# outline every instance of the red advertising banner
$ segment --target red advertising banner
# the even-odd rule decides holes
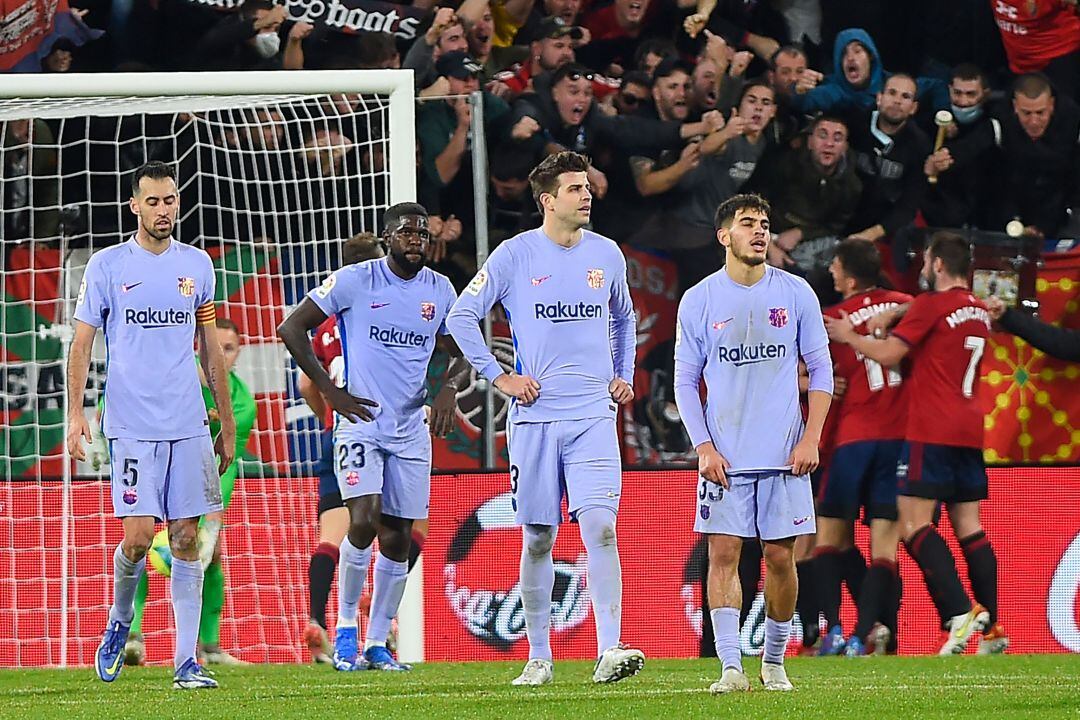
[[[517,581],[520,532],[512,526],[508,475],[466,475],[438,479],[433,483],[431,532],[425,546],[425,651],[427,660],[490,660],[525,659],[528,653]],[[991,469],[991,500],[984,505],[983,521],[999,560],[1000,619],[1011,637],[1010,653],[1080,652],[1077,611],[1080,565],[1080,469]],[[694,473],[687,471],[626,472],[618,528],[624,580],[623,640],[657,657],[689,657],[698,655],[701,627],[701,580],[704,554],[692,529],[696,501]],[[563,525],[555,546],[557,584],[553,599],[553,650],[558,658],[594,658],[596,653],[594,627],[588,600],[583,547],[574,525]],[[900,567],[905,588],[899,628],[901,654],[936,653],[943,639],[936,614],[916,565],[901,551]],[[745,652],[760,652],[761,598],[742,633]],[[967,585],[963,558],[944,520],[943,528]],[[846,631],[854,628],[854,610],[846,595],[843,614]],[[860,526],[857,540],[865,549],[868,537]]]
[[[106,483],[75,482],[67,528],[72,545],[64,558],[63,488],[57,483],[8,482],[0,484],[0,661],[2,667],[59,665],[65,648],[67,665],[90,664],[111,602],[111,556],[122,532],[113,517]],[[432,487],[430,532],[423,553],[424,652],[427,661],[468,661],[525,659],[527,651],[517,578],[521,531],[514,527],[506,474],[435,476]],[[1011,639],[1010,653],[1080,652],[1080,468],[994,468],[982,518],[999,560],[1000,617]],[[239,480],[227,517],[223,545],[228,580],[221,639],[222,646],[249,662],[302,662],[308,658],[299,636],[308,619],[307,565],[317,539],[314,479]],[[701,630],[701,584],[704,555],[701,539],[691,531],[696,498],[693,472],[683,471],[626,472],[618,528],[624,580],[624,640],[641,648],[651,657],[692,657],[698,655]],[[553,648],[558,658],[593,658],[596,650],[583,547],[575,525],[562,526],[555,546],[556,582],[552,606]],[[901,551],[904,596],[900,619],[900,653],[935,653],[942,639],[936,615],[915,564]],[[152,573],[144,629],[150,662],[168,662],[173,644],[166,580]],[[760,596],[742,634],[744,652],[760,652],[762,616]],[[844,625],[849,632],[855,621],[850,602],[845,596]],[[949,542],[965,576],[962,556],[953,540]],[[858,541],[865,547],[865,530],[859,528]]]

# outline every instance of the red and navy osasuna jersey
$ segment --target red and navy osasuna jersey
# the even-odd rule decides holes
[[[1080,18],[1074,8],[1068,6],[1061,0],[990,0],[996,22],[999,28],[1011,71],[1018,74],[1040,71],[1052,60],[1080,49]]]
[[[909,441],[962,447],[983,448],[984,416],[979,399],[980,366],[990,333],[991,319],[985,305],[966,288],[955,288],[945,291],[924,293],[914,298],[907,313],[892,333],[911,347],[912,369],[907,383],[908,417],[905,439]]]
[[[312,342],[312,348],[316,357],[336,386],[344,386],[344,362],[336,316],[330,316],[317,327]],[[326,416],[323,420],[325,428],[333,425],[333,411],[328,406]]]
[[[849,345],[832,342],[830,346],[835,376],[846,379],[846,389],[842,397],[832,404],[823,438],[829,438],[829,450],[854,442],[870,440],[903,440],[906,427],[907,412],[900,367],[883,367],[878,363],[857,353]],[[823,315],[839,318],[842,311],[846,312],[852,325],[862,334],[867,334],[866,323],[872,317],[910,301],[912,296],[897,291],[875,288],[859,293],[824,311]]]

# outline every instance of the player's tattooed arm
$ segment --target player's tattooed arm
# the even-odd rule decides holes
[[[875,337],[880,338],[885,336],[891,328],[895,326],[905,315],[910,307],[910,302],[908,302],[877,314],[869,318],[866,322],[867,333]]]
[[[374,400],[352,396],[344,389],[335,385],[314,354],[308,336],[309,332],[323,322],[327,316],[310,298],[305,297],[298,307],[277,328],[278,335],[299,367],[313,382],[335,411],[355,423],[359,420],[370,421],[374,419],[368,408],[379,406]]]
[[[199,359],[209,388],[217,409],[220,423],[220,431],[218,437],[214,439],[215,453],[219,459],[218,473],[223,475],[232,463],[235,455],[236,435],[236,426],[232,406],[224,355],[221,348],[216,325],[212,323],[198,323],[196,331],[199,347]]]
[[[83,408],[84,398],[92,347],[97,328],[87,323],[76,320],[74,337],[69,349],[67,375],[68,425],[67,444],[70,455],[77,460],[86,460],[86,454],[81,441],[84,437],[88,443],[93,443],[93,436]]]

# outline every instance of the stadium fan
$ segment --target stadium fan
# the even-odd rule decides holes
[[[188,54],[188,63],[191,70],[260,70],[279,69],[281,65],[281,40],[279,32],[288,15],[285,5],[278,5],[269,0],[246,0],[239,12],[222,17],[219,22],[202,36]]]
[[[717,250],[713,217],[717,206],[737,193],[750,176],[769,145],[766,131],[775,113],[774,92],[766,82],[758,80],[744,86],[739,104],[725,125],[704,138],[696,150],[684,150],[682,160],[666,169],[646,171],[639,163],[638,185],[642,187],[676,191],[666,213],[659,214],[629,241],[633,244],[668,250],[676,262],[680,288],[684,291],[720,267],[723,258]]]
[[[543,0],[533,3],[526,23],[520,28],[514,40],[515,44],[523,44],[524,40],[533,37],[539,22],[547,17],[554,17],[560,19],[565,26],[573,26],[578,25],[579,14],[583,5],[583,0]]]
[[[746,3],[741,0],[697,0],[695,11],[684,20],[683,28],[688,35],[695,38],[704,28],[723,38],[729,45],[736,48],[748,48],[763,61],[769,61],[781,45],[790,41],[787,24],[782,14],[773,3]]]
[[[986,229],[999,229],[986,219],[987,211],[995,201],[1002,170],[996,148],[990,144],[984,144],[975,151],[967,150],[954,158],[951,148],[974,135],[997,137],[1001,135],[1001,122],[987,113],[990,89],[985,73],[973,64],[961,64],[952,71],[949,87],[951,121],[946,128],[946,141],[943,147],[926,158],[923,174],[934,180],[928,187],[920,208],[927,223],[933,227],[953,227],[976,226]]]
[[[993,2],[993,10],[1005,49],[1010,70],[1017,75],[1041,72],[1050,79],[1058,93],[1080,101],[1080,17],[1076,3],[1071,0],[1002,0]]]
[[[888,77],[877,97],[877,109],[862,116],[850,126],[850,144],[856,160],[856,172],[863,186],[859,202],[848,226],[850,236],[891,244],[893,265],[905,260],[904,249],[908,243],[906,233],[913,225],[927,182],[922,170],[925,160],[931,149],[930,141],[911,119],[918,108],[915,80],[911,76],[899,73]]]
[[[469,47],[464,27],[452,8],[438,8],[430,25],[424,34],[412,43],[402,62],[402,68],[415,70],[415,85],[418,90],[430,88],[440,77],[435,68],[435,62],[443,55],[454,51],[467,52]],[[446,94],[446,89],[440,88],[439,94]]]
[[[963,236],[946,232],[934,233],[924,254],[922,278],[932,292],[920,294],[911,303],[881,314],[888,319],[903,316],[887,338],[859,334],[845,311],[826,321],[831,340],[845,344],[883,368],[895,367],[909,354],[913,357],[905,438],[896,469],[900,534],[907,549],[921,569],[931,595],[949,633],[939,654],[962,654],[973,637],[980,638],[980,654],[1003,653],[1009,641],[998,621],[997,558],[980,521],[979,504],[987,498],[987,479],[983,457],[984,418],[976,390],[982,358],[992,322],[985,305],[974,296],[968,286],[972,251]],[[960,582],[952,553],[932,522],[937,504],[944,504],[966,560],[975,602],[970,601]]]
[[[810,124],[804,143],[784,149],[777,155],[759,162],[746,187],[770,197],[774,212],[773,232],[777,234],[770,248],[769,262],[774,266],[804,275],[820,298],[834,295],[831,279],[826,285],[826,270],[834,248],[854,214],[862,192],[862,184],[856,172],[854,156],[848,145],[848,126],[837,116],[821,115]]]
[[[998,191],[991,200],[986,224],[993,228],[1001,228],[1014,219],[1020,219],[1028,233],[1052,238],[1069,236],[1080,231],[1080,108],[1066,96],[1055,94],[1046,76],[1036,73],[1022,76],[1014,82],[1010,110],[1000,114],[1000,129],[994,123],[984,123],[966,136],[948,145],[953,160],[958,163],[967,162],[998,146],[1002,156],[1000,173],[996,173]]]
[[[535,33],[529,43],[529,58],[495,75],[487,90],[509,101],[532,89],[532,79],[541,73],[553,71],[562,65],[575,60],[574,44],[585,36],[581,27],[563,25],[561,19],[550,17],[537,23]],[[600,101],[618,91],[620,86],[617,81],[610,80],[598,74],[594,74],[592,82],[593,97]]]

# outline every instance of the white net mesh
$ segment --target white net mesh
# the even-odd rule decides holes
[[[274,334],[287,309],[340,264],[341,242],[358,232],[371,231],[391,196],[391,101],[388,92],[343,95],[111,97],[0,101],[2,269],[4,301],[0,324],[4,369],[0,379],[3,419],[0,444],[0,665],[86,664],[92,660],[111,597],[111,555],[121,533],[109,500],[108,464],[74,464],[70,495],[64,492],[64,334],[86,263],[93,252],[125,240],[136,227],[127,205],[131,172],[146,160],[163,160],[176,166],[182,199],[176,238],[207,250],[216,266],[218,314],[237,322],[244,343],[236,370],[255,396],[258,414],[224,531],[227,589],[220,644],[250,661],[302,660],[298,634],[307,618],[307,561],[316,539],[316,491],[311,469],[318,447],[318,426],[296,394],[292,365]],[[166,582],[152,574],[144,628],[150,661],[172,657]],[[92,425],[105,374],[104,346],[99,334],[83,405]],[[411,123],[393,132],[410,136],[406,154],[396,136],[395,166],[414,172]],[[89,454],[106,463],[103,444]]]

